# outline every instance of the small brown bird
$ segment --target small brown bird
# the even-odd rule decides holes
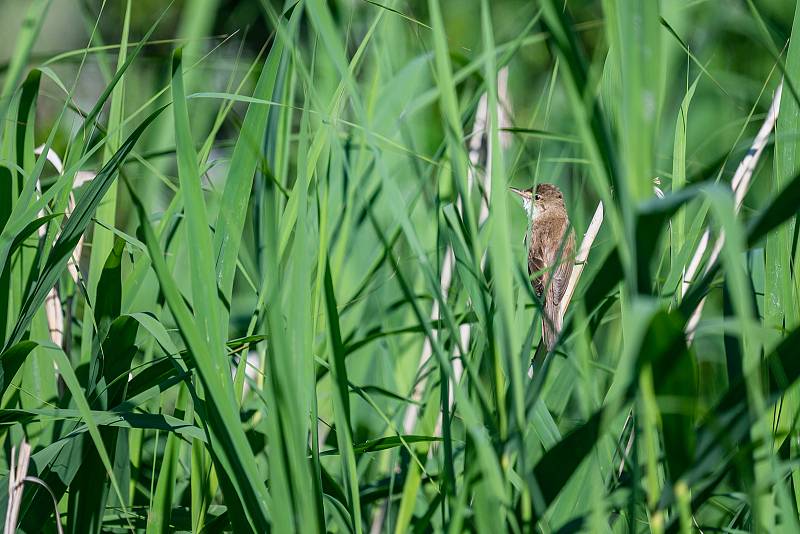
[[[559,306],[565,292],[573,267],[575,248],[575,236],[566,210],[562,192],[555,185],[543,183],[531,189],[522,190],[511,187],[511,190],[522,198],[525,209],[531,221],[530,230],[527,235],[528,251],[528,271],[534,291],[540,298],[546,292],[544,299],[544,313],[542,319],[542,337],[549,351],[553,349],[562,325]]]

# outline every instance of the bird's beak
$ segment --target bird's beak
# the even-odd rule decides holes
[[[528,196],[525,191],[512,187],[509,188],[509,189],[516,194],[523,198],[528,198]]]

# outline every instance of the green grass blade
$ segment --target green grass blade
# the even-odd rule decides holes
[[[328,317],[330,341],[333,360],[331,367],[332,376],[337,385],[334,410],[339,446],[339,450],[343,452],[343,462],[342,469],[346,483],[350,492],[348,501],[349,509],[353,519],[353,526],[356,533],[362,532],[361,522],[362,518],[352,434],[348,383],[347,372],[344,357],[344,347],[341,337],[337,307],[330,270],[330,266],[326,263],[325,285],[326,311]]]
[[[95,217],[99,225],[95,227],[91,243],[91,251],[87,284],[87,293],[89,302],[95,302],[100,275],[104,267],[103,263],[110,252],[114,243],[114,234],[105,229],[104,225],[114,228],[116,222],[117,206],[117,183],[113,182],[109,188],[97,209]],[[107,135],[103,153],[103,164],[107,163],[119,148],[123,139],[122,125],[125,99],[125,79],[124,74],[114,87],[110,96],[110,107],[107,131],[112,132]],[[124,72],[122,68],[126,61],[131,13],[131,2],[127,1],[125,8],[120,45],[120,51],[117,61],[117,70]],[[88,357],[93,338],[91,315],[91,306],[87,306],[84,312],[82,336],[82,354]]]
[[[0,93],[0,125],[4,124],[13,93],[20,78],[26,66],[33,47],[44,22],[52,0],[36,0],[30,3],[17,40],[16,47],[13,53]]]
[[[225,209],[220,210],[215,227],[214,247],[219,288],[226,300],[230,299],[243,228],[252,189],[255,170],[262,157],[263,138],[270,107],[258,104],[251,104],[246,113],[232,157],[221,201]],[[278,67],[284,55],[284,49],[280,40],[276,40],[269,53],[251,98],[267,100],[271,99],[276,90],[280,91],[278,76]],[[294,15],[288,31],[292,33],[299,17]]]

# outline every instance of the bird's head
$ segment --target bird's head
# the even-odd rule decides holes
[[[528,216],[532,218],[537,216],[549,209],[559,207],[564,210],[564,204],[563,195],[559,188],[552,184],[542,183],[533,188],[529,188],[523,190],[511,187],[510,190],[519,196],[523,199],[523,204]]]

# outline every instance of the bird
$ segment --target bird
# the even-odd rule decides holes
[[[529,230],[526,234],[528,250],[528,273],[536,296],[543,299],[542,330],[542,338],[549,352],[553,349],[558,338],[562,325],[561,315],[559,309],[569,281],[573,267],[575,248],[575,236],[566,208],[563,194],[557,186],[547,183],[540,183],[536,187],[523,190],[511,187],[511,191],[520,196],[529,219]]]

